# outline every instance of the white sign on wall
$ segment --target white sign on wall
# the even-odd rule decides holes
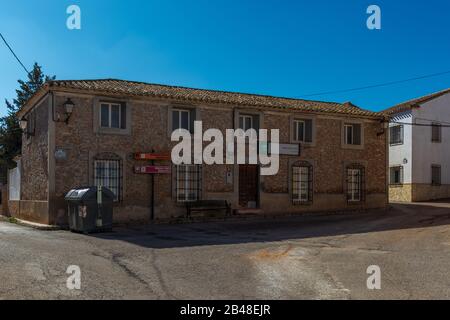
[[[300,156],[300,144],[278,144],[279,148],[279,152],[278,153],[279,155]],[[268,143],[260,143],[260,147],[261,151],[265,153],[266,152],[270,153],[271,151],[271,144],[270,142]]]

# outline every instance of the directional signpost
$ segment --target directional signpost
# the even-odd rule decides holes
[[[145,160],[150,161],[151,165],[147,165],[135,166],[134,171],[137,174],[147,174],[151,176],[151,220],[154,220],[155,196],[155,185],[154,181],[155,179],[155,175],[164,174],[170,174],[171,170],[171,165],[155,165],[155,161],[170,161],[171,159],[170,154],[158,154],[153,151],[150,153],[134,153],[134,160]]]

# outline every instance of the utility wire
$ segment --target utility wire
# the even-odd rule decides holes
[[[333,94],[338,93],[342,93],[356,91],[381,87],[408,82],[413,81],[439,76],[447,74],[450,74],[450,70],[447,71],[425,75],[407,79],[395,81],[388,82],[377,84],[360,87],[332,91],[328,91],[311,94],[301,95],[299,96],[303,97],[309,97],[316,96]]]
[[[450,125],[436,124],[424,124],[414,123],[396,122],[391,122],[389,123],[404,125],[416,126],[427,127],[437,127],[450,128]]]
[[[30,73],[22,62],[15,53],[11,47],[1,33],[0,32],[0,37],[1,37],[5,44],[11,52],[22,67],[26,72],[29,76]]]

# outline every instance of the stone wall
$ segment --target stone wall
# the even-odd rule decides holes
[[[404,184],[400,185],[390,185],[389,188],[389,200],[393,202],[411,202],[412,200],[412,192],[413,186],[410,184]]]
[[[442,199],[450,199],[450,185],[442,185],[420,184],[412,184],[412,201],[418,202],[422,201],[426,201]]]
[[[48,161],[49,149],[48,147],[49,101],[47,97],[30,113],[26,117],[31,126],[29,134],[24,133],[22,139],[22,154],[20,163],[21,167],[21,201],[8,201],[8,210],[11,216],[21,219],[39,223],[48,224],[52,223],[49,213],[48,206],[48,185],[49,180],[48,167]]]
[[[150,163],[134,160],[133,152],[146,152],[169,153],[175,143],[171,142],[168,128],[170,108],[177,104],[168,101],[144,100],[132,100],[122,97],[112,99],[126,102],[129,110],[129,131],[117,133],[107,133],[99,131],[95,124],[98,120],[96,105],[100,98],[87,95],[59,94],[55,95],[54,123],[51,117],[49,100],[44,100],[33,112],[34,129],[33,136],[23,138],[22,163],[22,188],[21,201],[10,202],[10,212],[16,217],[37,222],[65,224],[67,215],[64,195],[72,188],[94,184],[94,161],[96,157],[113,156],[122,162],[122,180],[121,201],[115,204],[115,220],[119,222],[148,221],[150,216],[151,192],[151,176],[133,173],[134,166]],[[300,157],[280,156],[280,172],[275,176],[260,177],[260,208],[266,213],[291,213],[295,212],[354,209],[384,207],[387,202],[386,177],[386,154],[385,135],[379,135],[381,125],[376,121],[363,121],[364,133],[364,149],[344,149],[341,144],[342,121],[346,118],[315,115],[315,142],[310,145],[303,145]],[[236,209],[238,206],[238,167],[233,165],[203,166],[202,196],[207,199],[227,199]],[[313,165],[314,177],[314,199],[310,205],[293,205],[290,198],[291,166],[296,160],[307,160]],[[160,220],[185,215],[185,206],[174,201],[174,178],[173,174],[155,176],[155,217]],[[204,130],[211,128],[220,129],[225,137],[225,130],[234,128],[236,121],[236,113],[232,106],[182,105],[178,107],[196,109],[197,118],[203,121]],[[351,163],[359,163],[365,167],[365,201],[356,205],[347,203],[345,193],[345,167]],[[253,110],[261,115],[261,127],[269,129],[280,129],[280,143],[291,143],[290,129],[292,113],[279,111]],[[75,104],[73,115],[66,125],[63,104],[69,95]],[[428,193],[423,187],[417,193]],[[64,156],[55,157],[55,151]],[[443,193],[433,189],[437,195]]]

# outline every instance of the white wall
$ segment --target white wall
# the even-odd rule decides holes
[[[413,146],[412,150],[413,156],[413,165],[412,169],[413,183],[420,183],[431,184],[431,165],[436,164],[441,165],[441,184],[450,184],[450,128],[443,127],[441,133],[442,139],[441,143],[433,143],[431,140],[431,132],[432,130],[430,126],[423,127],[419,126],[413,126],[413,132],[412,132]],[[446,94],[423,104],[418,108],[412,109],[413,121],[418,124],[429,124],[436,122],[450,126],[450,94]]]
[[[20,161],[17,162],[17,167],[8,171],[8,188],[9,200],[20,200],[21,184],[21,180]]]
[[[403,131],[404,135],[403,140],[403,144],[397,145],[389,146],[389,167],[398,166],[403,166],[403,182],[406,184],[412,183],[412,131],[413,129],[411,125],[403,125]],[[396,114],[391,121],[390,126],[395,126],[396,124],[392,122],[398,122],[412,124],[412,113],[409,111],[402,113]]]

